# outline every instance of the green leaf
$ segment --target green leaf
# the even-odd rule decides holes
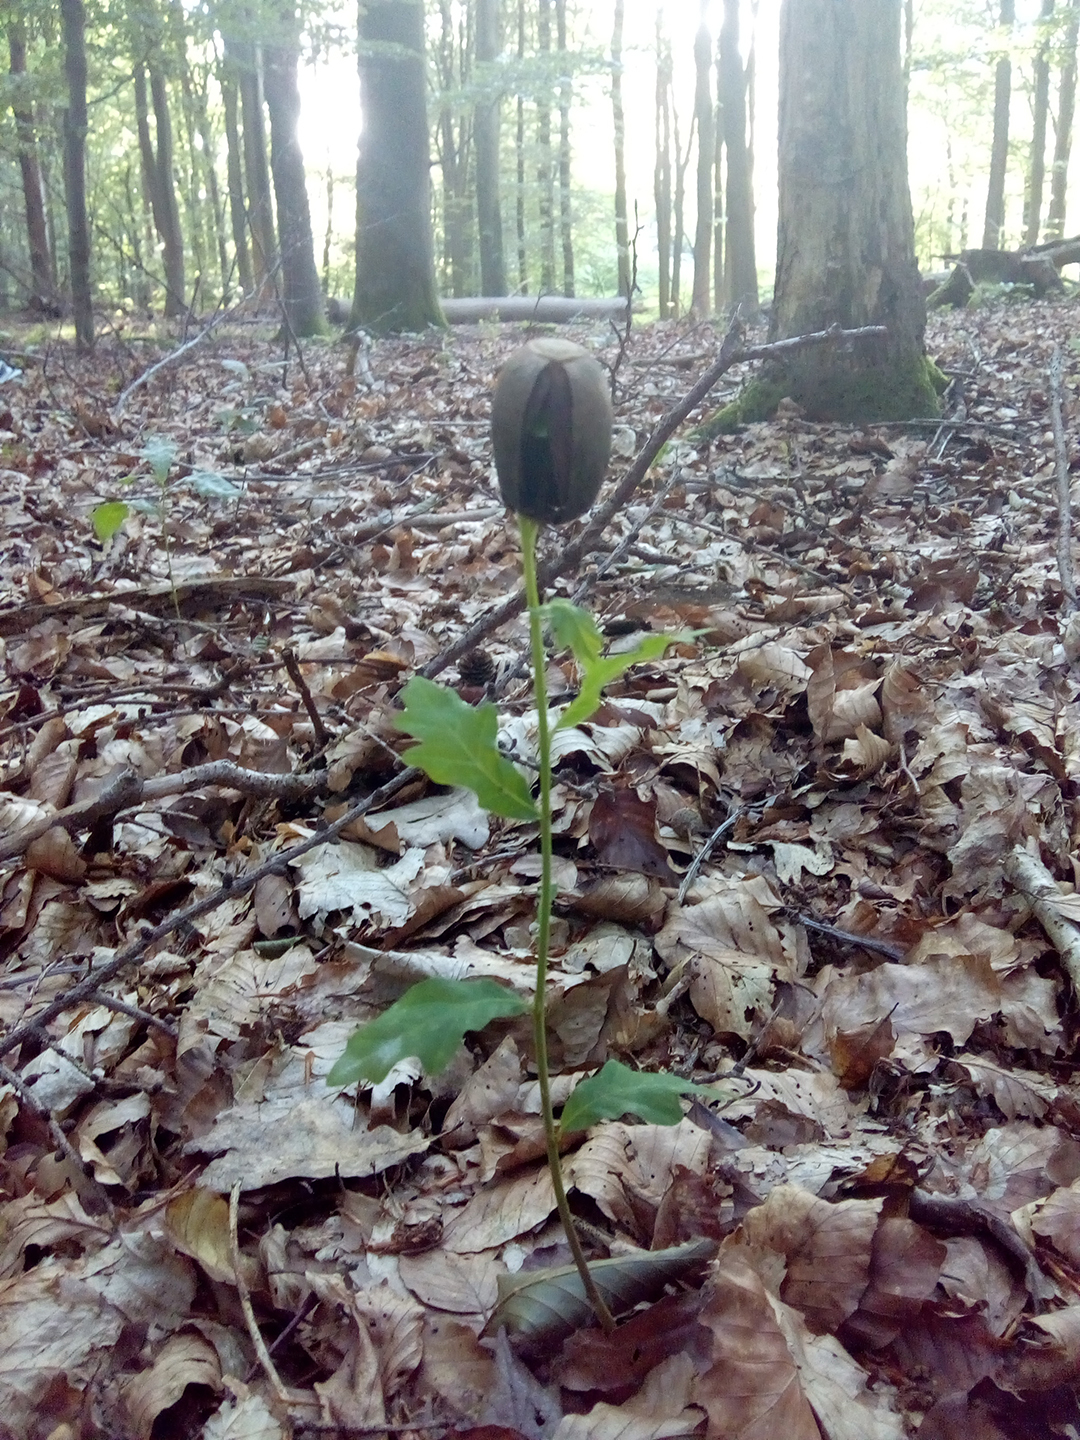
[[[336,1086],[350,1085],[361,1079],[377,1085],[400,1060],[416,1056],[428,1074],[438,1074],[449,1062],[467,1032],[482,1030],[492,1019],[522,1014],[530,1008],[526,1000],[489,979],[459,981],[433,977],[420,982],[369,1024],[356,1031],[327,1077],[327,1083]]]
[[[406,760],[424,770],[437,783],[473,789],[481,806],[492,813],[509,818],[531,820],[539,816],[527,782],[514,765],[497,751],[497,710],[493,704],[470,707],[456,692],[414,675],[401,693],[407,708],[395,721],[396,727],[422,742],[407,752]]]
[[[689,1094],[699,1094],[714,1100],[721,1097],[715,1088],[694,1083],[672,1074],[634,1071],[617,1061],[609,1060],[598,1073],[577,1085],[563,1109],[559,1127],[564,1134],[586,1129],[603,1119],[616,1119],[627,1113],[636,1115],[647,1123],[667,1125],[676,1124],[684,1117],[679,1097]]]
[[[202,498],[229,500],[242,496],[242,490],[225,477],[216,473],[203,470],[196,470],[188,478],[188,484]]]
[[[151,466],[159,485],[164,486],[170,469],[175,459],[178,447],[174,441],[165,436],[151,436],[147,441],[141,453]]]
[[[97,539],[104,544],[108,542],[122,526],[129,513],[129,505],[120,501],[109,501],[96,506],[91,515],[92,523]]]
[[[582,674],[579,695],[560,715],[555,729],[570,728],[588,719],[599,708],[604,688],[634,665],[661,656],[671,642],[685,637],[678,635],[646,635],[633,650],[610,656],[602,656],[604,640],[590,613],[564,600],[556,599],[541,608],[559,644],[571,649]]]

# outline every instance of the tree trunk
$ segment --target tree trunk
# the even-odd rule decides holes
[[[240,65],[240,90],[246,189],[248,199],[250,232],[252,239],[256,285],[264,286],[277,265],[277,248],[263,114],[262,56],[256,46],[246,42],[235,47]]]
[[[501,296],[507,293],[499,185],[500,119],[501,94],[496,73],[496,61],[500,51],[499,16],[499,0],[477,0],[476,30],[477,83],[483,90],[474,108],[473,121],[476,163],[476,191],[481,289],[485,296]]]
[[[170,318],[184,315],[187,309],[184,248],[173,169],[174,159],[172,132],[165,78],[160,68],[150,68],[150,99],[155,119],[156,141],[156,188],[160,209],[155,206],[155,218],[163,245],[166,285],[165,315]]]
[[[622,92],[622,50],[624,19],[624,0],[615,0],[614,17],[611,47],[611,94],[613,118],[615,166],[615,223],[617,255],[618,294],[629,296],[631,283],[627,207],[625,161],[625,127]],[[659,200],[657,204],[659,227]],[[661,317],[665,310],[661,304]]]
[[[459,70],[455,32],[455,22],[450,0],[440,0],[441,27],[437,69],[442,100],[438,125],[438,156],[442,177],[442,211],[444,274],[453,295],[461,297],[471,292],[468,225],[473,210],[467,196],[468,180],[468,150],[464,124],[455,122],[455,105],[451,99],[466,83],[464,59]]]
[[[781,16],[780,57],[778,259],[769,339],[779,340],[839,324],[844,327],[887,326],[886,339],[865,341],[852,351],[816,349],[799,353],[772,372],[773,404],[786,393],[816,419],[864,420],[934,414],[938,409],[923,348],[925,309],[916,261],[907,168],[905,107],[900,51],[901,0],[784,0]]]
[[[1064,233],[1067,180],[1074,116],[1077,74],[1077,44],[1080,27],[1080,0],[1070,0],[1067,24],[1063,44],[1054,151],[1051,173],[1051,196],[1047,219],[1046,234],[1047,239],[1061,239]]]
[[[693,137],[692,128],[685,152],[681,150],[679,116],[674,89],[672,83],[671,100],[673,147],[675,165],[671,286],[671,313],[674,318],[679,317],[681,306],[681,272],[685,233],[685,178],[690,156]]]
[[[310,336],[327,330],[324,303],[316,265],[303,156],[297,135],[301,104],[298,85],[299,41],[295,12],[286,7],[280,14],[280,42],[266,47],[264,81],[271,126],[271,163],[277,212],[285,314],[292,332],[298,336]]]
[[[726,292],[724,246],[724,197],[725,193],[724,172],[724,118],[722,98],[722,78],[719,48],[718,44],[716,59],[716,103],[714,107],[713,178],[712,250],[713,311],[719,315],[726,305]]]
[[[526,167],[525,144],[524,98],[519,90],[516,105],[515,152],[516,170],[515,227],[518,265],[518,282],[521,293],[528,293],[528,259],[526,237]],[[525,50],[525,0],[518,0],[517,19],[517,58],[520,66],[524,62]]]
[[[572,82],[567,51],[566,0],[555,0],[557,32],[557,49],[560,65],[559,99],[558,103],[560,119],[559,176],[560,235],[563,265],[563,294],[569,298],[575,295],[575,284],[571,189],[571,119]]]
[[[1034,85],[1033,102],[1033,122],[1024,210],[1024,245],[1034,245],[1039,239],[1045,172],[1045,154],[1049,96],[1049,47],[1050,39],[1047,26],[1053,15],[1055,0],[1041,0],[1039,39],[1033,62]]]
[[[541,261],[540,278],[540,293],[552,293],[555,287],[554,200],[554,171],[551,138],[550,67],[551,41],[551,0],[538,0],[538,48],[543,67],[540,92],[536,102],[538,163],[537,172]]]
[[[227,171],[230,223],[236,261],[237,277],[242,294],[249,294],[253,288],[253,276],[246,221],[243,180],[243,158],[238,120],[238,98],[235,77],[226,71],[230,64],[227,58],[219,79],[223,101],[227,147]]]
[[[701,0],[701,15],[694,42],[694,54],[696,78],[694,111],[698,142],[696,199],[697,211],[693,257],[694,269],[691,309],[694,316],[703,317],[710,312],[710,268],[712,244],[714,137],[714,115],[711,89],[712,61],[712,42],[706,16],[707,0]]]
[[[423,329],[427,324],[444,324],[436,290],[430,210],[430,187],[423,12],[420,0],[360,0],[358,62],[364,118],[359,147],[357,177],[356,280],[350,325],[382,332]]]
[[[31,270],[32,303],[35,299],[43,306],[55,301],[56,275],[53,255],[48,236],[41,171],[38,157],[35,118],[31,102],[16,100],[12,107],[14,117],[25,212],[28,248]],[[8,26],[10,73],[14,78],[26,75],[26,52],[24,27],[21,20],[12,20]]]
[[[724,0],[724,15],[720,38],[720,63],[724,134],[727,153],[727,189],[726,298],[731,305],[741,305],[747,319],[757,313],[758,291],[754,228],[754,211],[751,156],[747,139],[746,77],[741,56],[739,34],[739,0]]]
[[[670,42],[663,30],[663,11],[658,8],[656,16],[656,48],[654,202],[656,215],[658,264],[658,303],[660,319],[667,319],[671,311],[671,211],[672,203],[671,168],[671,59]]]
[[[222,301],[226,300],[230,281],[231,268],[228,255],[224,217],[224,211],[215,162],[215,147],[211,129],[207,94],[208,76],[204,70],[201,84],[193,92],[193,108],[201,146],[201,160],[204,179],[210,204],[214,242],[217,250],[220,275]]]
[[[1011,62],[1007,53],[1001,53],[995,68],[995,80],[992,145],[983,236],[983,248],[996,249],[1001,247],[1004,224],[1004,189],[1008,155],[1010,99],[1011,95]],[[999,22],[1006,44],[1015,18],[1015,0],[1001,0]]]
[[[85,16],[83,0],[61,0],[65,76],[67,84],[67,106],[64,113],[64,174],[68,229],[68,253],[77,349],[88,350],[94,345],[94,331],[90,267],[90,236],[86,200],[85,147],[88,128]]]

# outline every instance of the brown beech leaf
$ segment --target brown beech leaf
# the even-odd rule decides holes
[[[630,871],[653,876],[672,882],[676,878],[668,862],[666,851],[656,838],[656,801],[643,801],[630,789],[613,791],[602,791],[593,805],[589,823],[589,838],[595,849],[600,864],[619,871]]]

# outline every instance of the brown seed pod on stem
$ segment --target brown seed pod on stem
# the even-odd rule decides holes
[[[501,369],[492,402],[492,441],[501,494],[509,508],[541,524],[561,524],[583,515],[596,499],[611,452],[612,410],[606,374],[595,358],[578,344],[556,337],[540,337],[515,350]]]

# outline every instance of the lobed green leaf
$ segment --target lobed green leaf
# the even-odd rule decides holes
[[[666,1125],[677,1124],[684,1117],[680,1097],[690,1094],[699,1094],[713,1100],[721,1098],[717,1090],[665,1072],[637,1072],[617,1061],[609,1060],[599,1072],[579,1084],[571,1094],[562,1111],[560,1126],[563,1135],[586,1129],[603,1119],[616,1119],[626,1114],[635,1114],[647,1123]]]

